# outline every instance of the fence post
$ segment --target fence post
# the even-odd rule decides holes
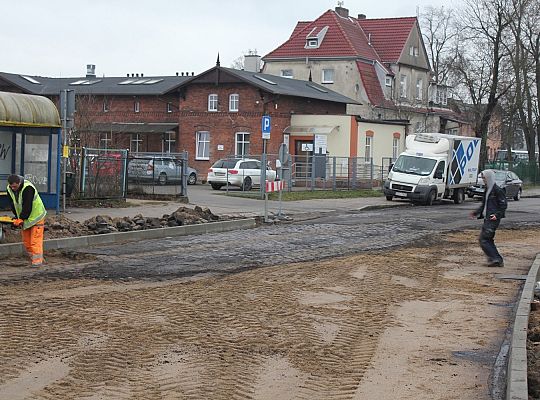
[[[352,157],[352,169],[353,167],[352,176],[352,188],[354,191],[357,187],[357,174],[358,162],[358,158],[354,157],[353,159]]]
[[[337,163],[336,156],[333,156],[332,169],[333,171],[332,186],[333,191],[336,191],[337,187],[336,181],[337,169]]]

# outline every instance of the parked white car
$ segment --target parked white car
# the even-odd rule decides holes
[[[216,161],[208,171],[207,180],[214,190],[218,190],[222,187],[228,184],[232,186],[236,186],[245,191],[251,190],[253,186],[259,186],[261,182],[261,163],[259,160],[246,158],[229,158]],[[271,181],[275,181],[276,177],[276,171],[272,169],[268,166],[266,170],[266,180]]]

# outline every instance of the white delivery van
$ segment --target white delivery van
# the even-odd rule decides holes
[[[435,199],[452,198],[457,205],[465,200],[465,192],[468,186],[475,184],[477,179],[481,145],[479,138],[458,136],[436,133],[419,133],[406,136],[406,150],[401,154],[393,165],[384,184],[384,193],[388,201],[394,198],[406,198],[416,203],[431,205]]]

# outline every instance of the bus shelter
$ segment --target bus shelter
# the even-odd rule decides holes
[[[18,174],[32,182],[38,191],[47,209],[55,209],[58,213],[60,208],[61,178],[60,162],[61,130],[61,123],[57,108],[51,100],[45,97],[15,93],[0,92],[0,206],[4,208],[8,205],[7,190],[7,179],[10,174]]]

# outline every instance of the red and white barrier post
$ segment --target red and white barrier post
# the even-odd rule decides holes
[[[274,182],[264,181],[266,182],[265,193],[265,202],[264,221],[268,223],[268,193],[270,192],[274,192],[278,191],[279,193],[279,211],[278,215],[281,215],[281,193],[285,186],[285,181],[280,180],[278,181],[272,181]]]

